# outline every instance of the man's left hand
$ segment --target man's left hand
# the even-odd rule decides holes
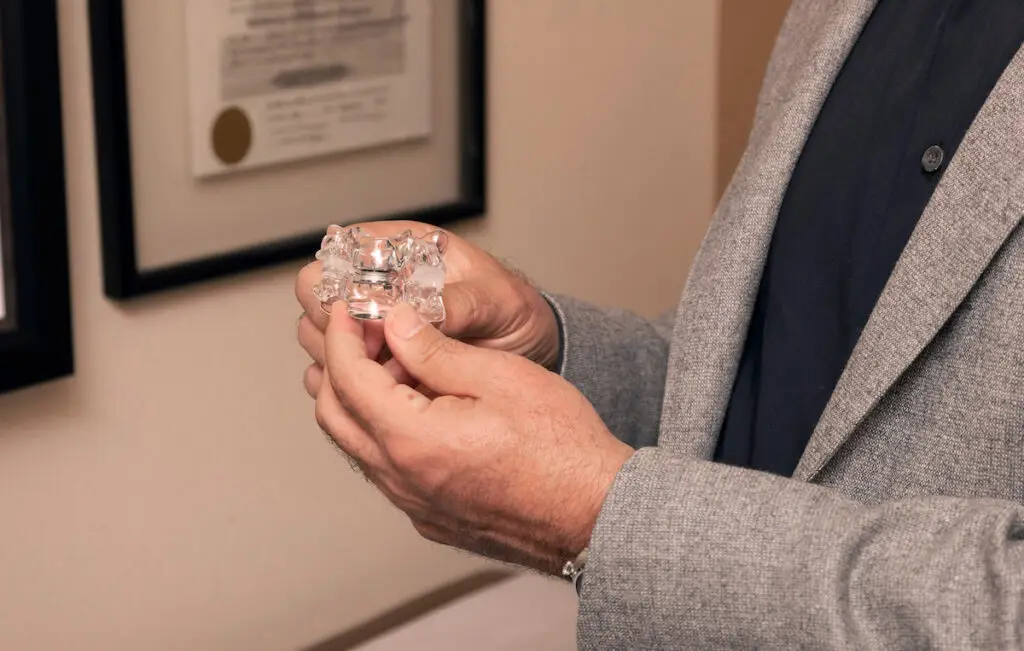
[[[362,325],[337,309],[331,317],[325,337],[326,369],[315,390],[317,421],[392,503],[408,515],[417,531],[426,539],[554,574],[587,545],[596,520],[613,479],[634,450],[612,436],[586,398],[562,378],[515,354],[474,347],[449,338],[422,320],[407,304],[392,310],[384,327],[387,344],[404,373],[398,374],[368,356]]]

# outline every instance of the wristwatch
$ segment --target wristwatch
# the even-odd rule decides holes
[[[584,548],[574,559],[569,561],[563,566],[562,573],[562,577],[572,582],[578,596],[581,594],[582,586],[582,580],[587,560],[588,552],[588,548]]]

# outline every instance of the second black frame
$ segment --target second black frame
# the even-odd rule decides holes
[[[323,235],[320,231],[153,270],[140,270],[135,249],[135,210],[132,185],[131,122],[128,93],[123,0],[89,0],[89,9],[97,160],[102,232],[104,285],[106,296],[115,299],[126,299],[307,257],[316,250]],[[439,225],[484,214],[486,207],[486,0],[458,0],[460,56],[460,198],[449,203],[400,214],[371,216],[368,220],[406,219]]]

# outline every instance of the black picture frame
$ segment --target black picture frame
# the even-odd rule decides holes
[[[89,10],[95,122],[103,253],[104,289],[109,298],[119,301],[308,257],[318,248],[324,232],[319,231],[156,269],[139,270],[135,248],[135,215],[132,184],[131,123],[128,98],[123,0],[89,0]],[[459,125],[460,197],[452,202],[397,214],[369,216],[366,221],[405,219],[440,225],[463,219],[481,216],[486,210],[486,0],[458,0],[460,54]]]
[[[0,5],[0,73],[2,77],[2,110],[0,134],[0,207],[3,247],[5,316],[0,324],[0,392],[4,393],[70,375],[74,372],[67,228],[58,35],[56,0],[5,0]]]

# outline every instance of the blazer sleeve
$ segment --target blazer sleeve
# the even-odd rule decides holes
[[[766,474],[676,456],[654,447],[637,452],[620,472],[595,529],[582,591],[578,633],[580,649],[846,649],[895,651],[903,649],[1024,649],[1024,506],[1006,501],[925,497],[865,506],[826,488]]]
[[[615,436],[637,449],[657,443],[668,360],[670,339],[674,318],[674,310],[654,320],[648,320],[628,310],[602,308],[568,296],[543,294],[556,312],[561,340],[558,373],[583,393]]]

